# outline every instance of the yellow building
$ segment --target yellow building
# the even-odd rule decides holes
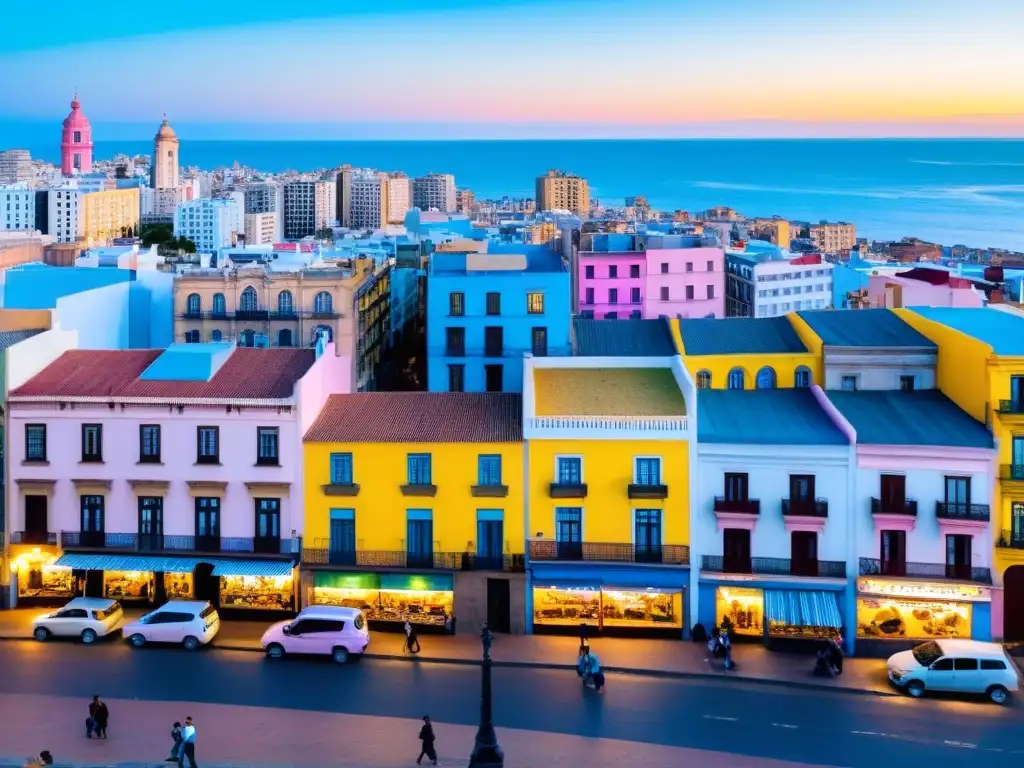
[[[305,521],[303,602],[363,607],[372,623],[411,621],[441,629],[452,614],[470,632],[486,620],[494,631],[524,631],[524,564],[522,396],[506,393],[373,393],[332,396],[305,435]]]
[[[680,638],[688,625],[685,594],[689,584],[690,472],[693,443],[688,427],[687,403],[696,401],[693,386],[678,357],[624,357],[526,358],[524,376],[524,430],[528,469],[529,580],[527,586],[527,619],[535,632],[577,633],[582,622],[593,631],[615,634],[656,635]]]
[[[566,210],[584,217],[588,216],[590,205],[589,188],[586,180],[581,177],[556,170],[550,170],[546,175],[538,177],[536,181],[536,211],[559,210]]]
[[[806,387],[822,383],[822,342],[795,312],[787,316],[774,318],[745,318],[672,320],[672,332],[685,366],[699,388],[726,389],[754,389]]]
[[[102,246],[117,238],[133,237],[138,233],[140,214],[139,189],[119,189],[89,193],[82,196],[82,211],[83,238],[89,247]]]
[[[809,226],[810,238],[819,252],[833,254],[851,250],[856,244],[856,226],[845,222],[831,223],[823,221],[818,224]]]
[[[995,548],[992,560],[996,585],[992,599],[992,635],[995,640],[1024,641],[1024,313],[1011,309],[981,308],[920,308],[893,310],[903,319],[939,346],[938,385],[941,390],[972,416],[991,428],[999,452],[991,527]]]

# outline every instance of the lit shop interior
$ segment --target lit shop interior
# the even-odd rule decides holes
[[[533,606],[533,627],[535,632],[557,634],[578,633],[581,622],[600,633],[640,636],[659,635],[680,638],[683,627],[683,589],[623,588],[588,586],[545,586],[535,583],[532,590]]]
[[[732,627],[731,634],[737,639],[749,638],[762,641],[773,647],[785,647],[790,640],[796,647],[809,640],[816,641],[840,636],[843,624],[839,606],[839,593],[830,591],[770,589],[748,587],[716,586],[715,591],[715,611],[714,624],[719,627],[727,620]]]
[[[335,605],[362,609],[370,624],[382,629],[400,629],[407,619],[412,624],[444,630],[454,612],[454,576],[439,574],[366,573],[316,572],[313,576],[312,603],[320,605]]]
[[[987,587],[963,584],[932,584],[921,582],[891,582],[865,578],[859,580],[856,606],[858,639],[885,640],[922,640],[952,638],[988,640],[991,635],[990,593]]]

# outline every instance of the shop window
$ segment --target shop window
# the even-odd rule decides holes
[[[555,508],[555,524],[556,554],[558,560],[582,560],[582,508]]]
[[[750,531],[745,529],[737,529],[725,528],[723,532],[723,570],[727,573],[751,573],[751,560]]]
[[[648,589],[636,591],[597,589],[591,587],[563,588],[536,586],[533,591],[534,625],[538,627],[564,627],[576,631],[582,622],[600,630],[607,628],[634,628],[642,630],[665,630],[677,636],[682,627],[682,591]]]
[[[557,465],[557,483],[561,485],[582,485],[582,458],[578,457],[558,457],[556,461]]]
[[[818,533],[811,531],[793,531],[791,535],[791,574],[797,576],[818,576]]]
[[[634,480],[637,485],[646,486],[657,486],[661,485],[661,459],[657,457],[648,457],[635,459],[635,473]]]
[[[433,568],[433,540],[432,513],[428,510],[408,510],[407,515],[407,536],[406,549],[407,567],[414,568]]]
[[[161,457],[161,434],[159,425],[140,425],[140,434],[139,463],[160,463]]]
[[[351,509],[331,509],[330,516],[329,560],[330,565],[356,565],[355,512]]]
[[[702,370],[697,373],[696,380],[697,387],[700,389],[710,389],[712,386],[712,375],[710,371],[706,370]]]
[[[879,596],[862,596],[857,598],[857,636],[861,638],[878,638],[924,640],[943,638],[971,638],[972,604],[941,600],[885,597]]]
[[[220,607],[229,609],[234,608],[253,610],[275,610],[290,611],[294,610],[294,592],[292,576],[225,576],[220,578]]]
[[[904,576],[906,572],[906,533],[902,531],[884,530],[880,532],[880,570],[883,575],[896,576]]]
[[[431,460],[431,454],[408,454],[407,459],[407,484],[415,486],[424,486],[432,484]]]
[[[763,635],[764,609],[764,594],[762,589],[721,587],[716,590],[716,624],[721,625],[727,618],[732,627],[732,632],[737,635],[758,637]]]
[[[636,562],[656,563],[662,561],[662,510],[635,510],[634,515],[634,552]]]
[[[125,601],[149,601],[155,590],[154,574],[150,572],[127,572],[107,570],[103,572],[103,596],[111,599]],[[185,621],[192,617],[185,614]]]
[[[972,536],[959,534],[946,535],[946,572],[947,578],[970,580],[972,567]]]
[[[42,424],[29,424],[25,426],[26,450],[25,461],[47,461],[47,442],[46,425]]]
[[[478,485],[483,486],[498,486],[502,485],[502,468],[500,455],[479,455],[478,460]]]
[[[330,456],[330,484],[335,485],[353,485],[353,457],[351,453],[332,453]]]

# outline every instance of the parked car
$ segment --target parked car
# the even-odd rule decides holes
[[[310,606],[301,611],[294,620],[275,623],[262,635],[261,644],[268,658],[283,658],[286,654],[305,655],[330,655],[336,663],[345,663],[352,654],[363,654],[370,640],[363,612],[357,608],[334,606]]]
[[[33,636],[37,641],[44,642],[52,637],[78,637],[83,643],[91,644],[98,638],[106,636],[120,629],[124,621],[123,611],[119,603],[112,599],[79,597],[72,600],[55,612],[41,616],[33,621]]]
[[[1016,692],[1019,687],[1017,667],[999,644],[959,639],[941,639],[922,643],[909,651],[903,651],[891,656],[887,663],[889,680],[915,698],[922,696],[926,690],[987,695],[990,700],[998,704],[1004,704],[1010,692]]]
[[[216,609],[207,601],[198,601],[172,600],[137,620],[125,625],[122,629],[123,637],[129,641],[133,647],[140,648],[148,642],[171,643],[179,643],[187,650],[193,650],[212,641],[219,631],[220,619]]]

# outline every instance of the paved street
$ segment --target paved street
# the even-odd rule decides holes
[[[623,758],[621,742],[638,742],[626,752],[636,758],[654,745],[734,754],[811,765],[876,766],[880,756],[909,765],[964,765],[967,760],[984,760],[987,765],[1018,765],[1024,752],[1019,736],[1023,713],[1019,705],[1002,708],[982,703],[859,696],[739,683],[727,680],[687,681],[612,674],[602,696],[583,691],[574,675],[560,670],[495,669],[495,720],[507,741],[531,750],[542,744],[587,755],[604,750]],[[28,694],[77,698],[71,714],[57,718],[45,699],[26,699],[16,707],[20,717],[55,731],[54,737],[80,729],[85,703],[94,692],[113,700],[145,701],[156,749],[163,749],[167,723],[197,706],[167,702],[199,702],[204,704],[280,708],[231,722],[231,731],[264,721],[260,739],[293,746],[294,764],[318,762],[338,752],[325,752],[320,713],[344,713],[402,726],[355,728],[362,748],[344,753],[354,759],[405,761],[416,719],[428,712],[449,733],[444,753],[460,760],[468,752],[478,711],[479,669],[471,666],[365,660],[341,668],[326,662],[293,659],[269,663],[256,654],[226,651],[189,654],[175,649],[132,650],[118,643],[89,647],[70,644],[7,643],[0,645],[0,694]],[[16,718],[0,719],[0,742],[38,751],[47,732],[33,731],[34,743],[26,746]],[[682,764],[682,756],[671,750],[644,763],[651,766]],[[143,707],[125,702],[113,707],[112,724]],[[5,696],[0,705],[10,712],[12,700]],[[33,714],[27,710],[32,702],[41,709]],[[139,723],[132,732],[150,730]]]

